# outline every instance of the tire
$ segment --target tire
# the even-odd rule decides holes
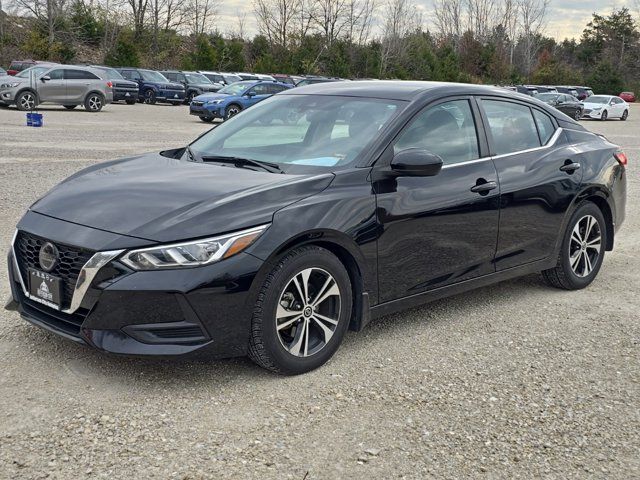
[[[622,121],[626,121],[628,117],[628,110],[625,110],[622,115],[621,118]]]
[[[126,104],[129,105],[133,105],[137,102],[136,101],[135,99],[131,100],[133,99],[128,99],[127,101],[126,99]]]
[[[64,105],[64,107],[65,109],[72,110],[76,108],[78,106],[76,105]]]
[[[600,121],[606,121],[608,117],[608,113],[605,109],[602,114],[600,119],[602,120]]]
[[[156,102],[156,96],[154,91],[150,89],[149,89],[144,92],[144,102],[145,104],[154,105]]]
[[[101,111],[104,105],[104,97],[99,93],[92,92],[85,98],[84,105],[85,109],[90,112],[96,113]]]
[[[16,99],[16,106],[18,110],[22,111],[26,111],[31,110],[37,107],[38,103],[37,97],[35,93],[31,91],[25,91],[20,93]]]
[[[213,122],[214,118],[212,117],[199,117],[201,121],[206,122],[204,123],[209,123]]]
[[[259,366],[277,373],[289,375],[301,374],[319,367],[328,361],[338,348],[349,325],[352,307],[352,294],[350,278],[343,264],[329,251],[318,246],[310,245],[294,249],[281,258],[266,278],[259,293],[252,317],[249,356]],[[304,290],[313,299],[304,301],[301,294]]]
[[[580,109],[576,109],[575,113],[574,114],[574,118],[577,122],[578,121],[581,119],[582,115],[582,111]]]
[[[195,92],[190,92],[187,97],[185,101],[186,104],[191,104],[192,100],[199,94]]]
[[[240,105],[236,104],[231,104],[226,108],[224,118],[226,121],[236,115],[242,111],[242,107]]]
[[[579,206],[573,214],[566,229],[557,262],[556,267],[542,272],[543,278],[548,285],[557,288],[569,290],[575,290],[587,287],[596,277],[601,267],[604,257],[607,240],[607,232],[605,219],[601,211],[595,204],[587,201]],[[588,230],[587,237],[583,237]]]

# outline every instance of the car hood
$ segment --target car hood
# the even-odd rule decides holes
[[[597,103],[592,103],[585,101],[582,102],[585,107],[588,108],[592,109],[600,107],[604,107],[608,106],[607,104]]]
[[[331,183],[334,174],[308,175],[294,175],[265,172],[227,166],[184,161],[165,157],[159,154],[150,154],[99,164],[78,172],[55,187],[31,207],[32,211],[70,222],[114,233],[160,242],[166,242],[208,236],[270,222],[276,211],[292,203],[322,191]]]
[[[214,91],[214,90],[222,88],[221,86],[217,86],[213,84],[203,83],[198,83],[194,84],[190,84],[191,87],[193,87],[207,91]]]
[[[114,79],[116,80],[111,80],[113,85],[115,86],[131,88],[137,88],[139,85],[135,82],[127,80],[119,79]]]
[[[230,98],[230,94],[220,93],[205,93],[195,97],[194,99],[200,101],[205,102],[213,100]]]

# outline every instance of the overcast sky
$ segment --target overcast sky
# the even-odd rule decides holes
[[[547,27],[546,34],[560,40],[573,37],[579,38],[587,22],[591,19],[592,13],[608,14],[615,8],[626,6],[633,11],[634,0],[551,0],[548,16],[549,23]],[[245,36],[251,37],[257,33],[251,0],[222,0],[219,10],[218,27],[222,33],[238,32],[238,17],[244,15],[245,19]],[[433,4],[431,0],[415,0],[423,11],[423,16],[428,23]],[[379,0],[380,4],[385,0]]]

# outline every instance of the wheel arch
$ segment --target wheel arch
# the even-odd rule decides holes
[[[102,92],[99,90],[94,89],[87,92],[87,93],[84,98],[84,101],[86,101],[90,95],[94,94],[98,94],[104,99],[106,99],[106,95]]]
[[[361,331],[369,321],[370,317],[369,311],[370,307],[369,295],[365,290],[365,278],[364,261],[357,247],[349,237],[340,232],[329,230],[314,230],[297,235],[282,243],[266,261],[264,276],[266,276],[276,262],[290,250],[307,245],[315,245],[326,249],[338,258],[347,271],[351,282],[352,296],[352,310],[349,329],[353,331]]]
[[[593,186],[583,191],[576,199],[570,213],[573,214],[573,212],[581,203],[588,201],[595,204],[601,211],[605,219],[606,227],[606,240],[605,251],[613,251],[615,230],[613,218],[614,218],[613,212],[610,204],[608,200],[610,196],[608,192],[601,187],[597,187]]]
[[[16,93],[14,97],[14,103],[15,103],[20,95],[26,92],[29,92],[35,95],[36,99],[37,102],[40,103],[40,97],[37,92],[36,90],[29,86],[26,86],[22,88],[17,92]]]

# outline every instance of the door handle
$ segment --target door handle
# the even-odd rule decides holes
[[[482,195],[486,194],[490,191],[496,189],[498,186],[496,182],[492,181],[487,181],[483,179],[478,179],[476,185],[472,186],[470,189],[471,192],[478,193]]]
[[[580,163],[573,162],[569,160],[567,160],[563,166],[561,166],[559,170],[565,172],[569,174],[573,173],[581,167]]]

